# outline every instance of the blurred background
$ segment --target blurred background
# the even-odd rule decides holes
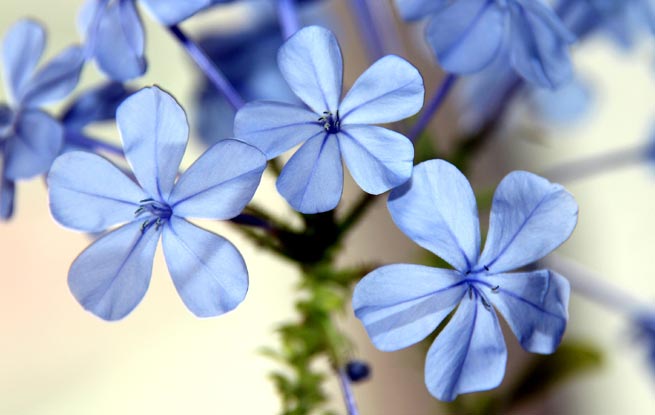
[[[233,241],[245,258],[250,274],[250,291],[243,305],[221,318],[199,320],[185,309],[170,280],[160,250],[157,254],[150,289],[140,306],[123,321],[109,324],[84,311],[69,292],[65,277],[72,261],[90,243],[90,237],[63,229],[50,217],[43,179],[19,183],[14,219],[0,226],[0,414],[17,415],[71,414],[276,414],[280,404],[267,374],[278,366],[257,351],[263,346],[277,344],[273,331],[280,322],[294,318],[293,301],[298,269],[251,244],[226,224],[201,223]],[[655,297],[655,275],[652,257],[655,246],[655,164],[638,160],[586,177],[568,176],[557,166],[575,166],[579,160],[626,150],[644,151],[655,126],[655,42],[646,35],[630,49],[620,49],[601,35],[573,47],[574,66],[592,91],[586,108],[576,119],[538,117],[526,107],[513,109],[513,114],[472,162],[470,179],[477,190],[493,189],[505,174],[519,168],[560,180],[576,197],[580,206],[579,224],[572,238],[557,253],[575,260],[605,280],[651,306]],[[602,365],[553,388],[539,402],[523,405],[516,413],[599,414],[655,414],[655,370],[647,365],[646,350],[634,341],[627,319],[614,311],[573,293],[566,340],[594,343],[603,354]],[[356,339],[356,356],[372,364],[373,378],[354,387],[361,414],[444,414],[423,384],[424,349],[419,345],[396,353],[383,353],[374,349],[350,308],[339,324]],[[174,94],[197,128],[182,166],[188,166],[204,149],[197,131],[213,123],[226,123],[222,133],[229,136],[229,115],[222,114],[221,105],[199,100],[200,73],[168,32],[144,12],[149,68],[146,76],[130,84],[135,87],[156,84]],[[409,262],[424,255],[393,225],[381,196],[373,210],[347,241],[340,264]],[[0,32],[4,33],[18,19],[29,15],[45,24],[49,34],[46,59],[80,38],[75,23],[82,0],[6,0],[0,3]],[[346,90],[369,65],[360,34],[347,0],[316,0],[302,8],[303,22],[324,24],[336,33],[344,53]],[[370,1],[401,37],[384,45],[388,52],[403,55],[420,68],[429,96],[443,77],[422,37],[422,25],[401,22],[389,0]],[[193,37],[234,32],[271,8],[266,1],[248,1],[217,7],[182,24]],[[434,147],[447,152],[456,136],[453,132],[461,124],[456,93],[429,128]],[[274,177],[267,173],[254,200],[285,217],[291,210],[275,190]],[[507,335],[510,357],[506,382],[510,382],[525,357],[513,335]],[[104,79],[93,65],[86,65],[78,91]],[[328,383],[331,405],[338,414],[345,412],[336,379]],[[118,143],[114,125],[97,127],[97,134]],[[348,177],[344,203],[352,202],[360,192]]]

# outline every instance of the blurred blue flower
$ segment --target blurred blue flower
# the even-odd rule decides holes
[[[139,77],[145,73],[147,66],[146,59],[144,55],[145,41],[144,29],[136,5],[136,0],[87,0],[82,9],[79,20],[80,31],[86,36],[87,56],[95,59],[100,69],[109,77],[118,81],[123,81]],[[188,18],[198,12],[219,3],[226,3],[234,0],[139,0],[161,24],[168,26],[176,24]]]
[[[636,340],[643,344],[645,347],[649,366],[651,371],[655,374],[655,310],[645,310],[637,314],[633,319],[633,324],[636,330]]]
[[[499,58],[486,68],[463,81],[458,89],[458,106],[462,115],[460,120],[465,130],[470,131],[479,131],[489,124],[501,120],[504,113],[514,100],[519,99],[534,115],[548,124],[572,122],[583,116],[589,108],[591,103],[593,94],[591,89],[583,79],[576,77],[554,89],[543,88],[533,84],[525,83],[510,65],[508,60],[499,55]]]
[[[405,182],[411,175],[413,160],[413,145],[407,138],[396,132],[369,124],[394,122],[415,114],[422,107],[424,94],[423,80],[416,68],[402,58],[390,55],[380,59],[361,75],[341,102],[343,59],[336,38],[329,30],[314,25],[299,31],[281,47],[278,56],[278,65],[290,88],[309,108],[290,104],[271,101],[257,101],[248,104],[238,111],[235,120],[235,137],[258,147],[271,159],[299,144],[304,143],[284,167],[277,182],[277,188],[294,209],[303,213],[325,212],[336,207],[341,197],[343,182],[342,156],[357,184],[367,193],[380,194]]]
[[[0,219],[7,219],[12,216],[15,187],[15,181],[30,178],[46,172],[61,149],[63,138],[63,129],[59,122],[43,111],[42,107],[66,97],[77,85],[84,59],[82,48],[75,46],[68,47],[36,72],[36,67],[43,53],[46,42],[46,33],[41,25],[31,20],[21,20],[9,29],[3,41],[2,57],[4,81],[8,92],[8,105],[0,103]]]
[[[245,100],[273,100],[300,103],[286,83],[276,64],[277,52],[283,42],[277,22],[268,23],[225,34],[219,33],[204,36],[200,38],[199,43],[202,48]],[[212,83],[204,78],[196,93],[196,126],[200,137],[206,144],[214,144],[219,138],[233,136],[234,111],[222,94],[218,92]]]
[[[396,0],[396,4],[402,16],[408,20],[415,20],[430,16],[426,34],[428,42],[434,50],[441,66],[448,72],[460,74],[470,74],[481,70],[491,64],[497,56],[506,49],[512,66],[523,78],[532,83],[553,89],[572,77],[572,68],[568,53],[568,45],[575,41],[575,37],[563,24],[548,4],[541,0]]]
[[[126,157],[137,179],[138,185],[107,160],[95,154],[83,152],[70,152],[56,158],[48,176],[51,212],[57,221],[67,227],[87,232],[100,232],[118,224],[125,223],[97,240],[77,257],[69,272],[69,288],[85,309],[106,320],[121,319],[134,309],[144,296],[150,281],[153,259],[159,236],[163,233],[163,250],[170,273],[177,290],[185,304],[195,315],[203,317],[219,315],[235,308],[244,299],[248,286],[247,270],[241,255],[229,241],[190,223],[185,218],[229,219],[237,216],[251,199],[257,187],[266,164],[265,156],[252,146],[233,140],[224,140],[209,149],[175,182],[176,175],[188,140],[188,125],[184,111],[171,96],[155,87],[142,90],[128,98],[119,108],[116,116]]]
[[[649,31],[655,35],[655,0],[560,0],[558,6],[559,15],[570,29],[580,38],[588,36],[599,32],[609,34],[619,45],[630,48],[642,33]]]
[[[89,124],[114,120],[117,109],[122,102],[135,91],[126,87],[119,82],[109,81],[92,88],[86,90],[72,101],[64,111],[61,119],[64,129],[64,151],[87,149],[85,150],[94,149],[93,144],[96,142],[85,135],[84,130]]]
[[[562,187],[533,174],[521,171],[511,173],[502,180],[494,195],[488,235],[484,250],[480,253],[480,233],[475,196],[467,180],[453,165],[441,160],[432,160],[416,165],[411,181],[391,192],[387,206],[397,226],[416,243],[436,254],[453,266],[454,270],[406,264],[387,265],[368,274],[356,286],[353,296],[353,307],[375,346],[384,351],[393,351],[407,347],[427,337],[454,310],[452,317],[430,348],[426,361],[425,380],[430,393],[441,400],[452,401],[458,394],[491,389],[500,384],[504,375],[507,352],[494,307],[502,314],[525,350],[536,353],[552,353],[560,343],[568,317],[569,284],[565,278],[548,269],[525,272],[507,273],[542,258],[560,245],[570,236],[577,222],[578,207],[573,197]]]

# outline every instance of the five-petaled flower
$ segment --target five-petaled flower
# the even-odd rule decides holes
[[[415,114],[422,107],[424,95],[423,81],[417,69],[400,57],[391,55],[381,58],[362,74],[341,102],[342,78],[342,56],[337,40],[329,30],[313,25],[299,31],[282,46],[278,54],[278,64],[282,74],[292,90],[309,108],[279,102],[263,101],[249,103],[238,111],[235,121],[235,137],[259,148],[271,159],[299,144],[304,143],[285,165],[277,182],[277,188],[294,209],[303,213],[324,212],[335,208],[341,197],[343,186],[342,156],[354,179],[363,190],[372,194],[380,194],[407,181],[411,175],[413,164],[413,145],[407,138],[396,132],[369,124],[394,122]]]
[[[544,0],[395,0],[403,18],[410,20],[421,19],[430,15],[430,20],[426,32],[428,42],[433,48],[442,67],[451,73],[468,74],[476,72],[486,67],[496,59],[508,56],[513,67],[522,77],[531,82],[546,87],[555,88],[570,79],[572,75],[572,68],[567,47],[577,39],[564,25],[557,15]],[[508,50],[508,54],[503,54],[503,50]]]
[[[185,218],[229,219],[237,216],[251,199],[259,183],[266,164],[265,156],[256,148],[235,140],[223,140],[211,147],[175,181],[188,138],[188,126],[185,113],[172,97],[155,87],[140,90],[121,104],[116,117],[126,157],[139,184],[133,181],[114,165],[98,155],[82,152],[69,152],[56,159],[48,176],[51,211],[56,220],[65,226],[88,232],[99,232],[121,223],[125,224],[101,237],[77,257],[69,272],[69,284],[71,291],[84,308],[104,319],[113,320],[121,319],[136,307],[145,294],[150,280],[155,250],[161,233],[165,259],[177,290],[187,307],[198,317],[215,316],[233,309],[244,299],[248,286],[248,274],[243,258],[234,246],[222,237],[191,224]]]
[[[82,9],[79,26],[86,37],[87,54],[96,61],[100,69],[112,79],[123,81],[138,77],[144,74],[147,66],[144,54],[145,42],[145,35],[143,25],[134,0],[87,0]],[[168,25],[176,24],[215,4],[233,1],[227,0],[139,0],[161,24]]]
[[[436,339],[428,352],[424,379],[431,394],[442,400],[451,401],[459,394],[490,389],[497,386],[504,376],[507,352],[494,307],[501,312],[524,348],[533,353],[552,353],[561,341],[568,317],[569,284],[565,278],[549,270],[512,273],[508,272],[538,260],[556,248],[568,238],[576,225],[578,208],[574,198],[562,187],[528,172],[514,172],[503,178],[494,195],[488,236],[484,251],[480,254],[480,233],[475,196],[466,178],[452,165],[442,160],[433,160],[416,165],[412,180],[391,192],[388,204],[392,217],[400,229],[418,244],[438,255],[453,266],[453,270],[406,264],[387,265],[372,272],[360,281],[354,290],[353,307],[376,347],[385,351],[398,350],[423,340],[455,309],[451,319]]]
[[[62,146],[64,133],[61,124],[41,109],[44,105],[63,99],[74,89],[78,82],[83,62],[83,53],[80,47],[72,46],[61,52],[39,70],[35,70],[44,50],[46,42],[46,34],[42,26],[32,20],[20,20],[7,33],[3,42],[2,59],[5,84],[8,92],[9,106],[0,102],[0,219],[7,219],[12,216],[15,187],[15,181],[29,178],[46,173]]]

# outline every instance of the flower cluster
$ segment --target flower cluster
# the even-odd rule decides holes
[[[36,70],[45,46],[45,30],[32,20],[21,20],[5,35],[2,53],[3,72],[9,93],[8,104],[0,104],[0,219],[12,216],[15,181],[46,174],[50,209],[55,220],[67,228],[100,236],[73,261],[68,274],[69,289],[84,309],[105,320],[120,320],[133,311],[144,297],[150,283],[155,252],[161,238],[165,260],[176,289],[187,308],[198,317],[218,316],[234,309],[245,299],[249,284],[248,267],[236,247],[228,239],[193,224],[194,219],[230,221],[263,246],[298,262],[311,279],[301,286],[313,295],[296,309],[319,322],[312,344],[296,340],[306,332],[286,325],[282,330],[292,345],[280,356],[297,365],[312,387],[320,377],[305,376],[312,355],[325,352],[342,382],[350,415],[356,415],[348,384],[370,377],[370,365],[343,352],[328,314],[347,302],[330,296],[335,286],[352,293],[352,306],[376,348],[390,352],[416,344],[442,326],[427,354],[424,380],[432,396],[450,402],[459,395],[498,387],[505,374],[507,350],[497,313],[501,313],[525,351],[551,355],[560,344],[568,321],[569,281],[553,270],[528,268],[568,240],[578,221],[578,204],[562,186],[527,171],[512,171],[499,183],[491,203],[489,230],[483,250],[476,195],[462,171],[432,152],[415,166],[415,142],[440,107],[458,75],[476,74],[466,88],[468,115],[478,131],[499,119],[515,92],[526,85],[555,89],[582,109],[586,97],[574,79],[568,48],[573,42],[594,32],[611,29],[629,41],[637,29],[622,18],[639,14],[639,29],[655,29],[655,9],[649,0],[561,0],[551,5],[545,0],[394,0],[405,20],[429,19],[425,36],[448,76],[409,133],[400,123],[422,111],[425,93],[423,76],[411,62],[397,55],[384,55],[363,72],[344,95],[344,59],[335,34],[316,24],[297,30],[294,1],[276,1],[286,40],[266,26],[253,31],[253,37],[235,39],[236,52],[225,53],[223,37],[212,38],[204,46],[218,44],[216,53],[207,53],[176,25],[208,7],[233,0],[87,0],[78,19],[86,44],[69,47]],[[185,172],[178,171],[190,137],[186,113],[172,95],[154,85],[137,90],[122,84],[147,72],[145,32],[137,5],[141,4],[175,37],[203,71],[212,95],[199,94],[212,103],[218,91],[231,106],[223,134],[217,134],[216,120],[226,119],[203,109],[201,129],[209,147]],[[387,192],[391,219],[408,237],[452,266],[452,270],[415,264],[396,264],[345,271],[335,269],[334,253],[373,198]],[[295,148],[295,152],[277,174],[277,190],[303,221],[302,231],[251,203],[269,161]],[[59,117],[50,116],[43,107],[66,98],[76,87],[85,62],[94,61],[109,80],[76,96]],[[365,195],[347,214],[332,214],[341,205],[345,166]],[[115,120],[122,144],[120,148],[85,135],[88,124]],[[635,316],[652,358],[652,314]],[[131,172],[99,154],[102,149],[124,158]],[[209,56],[216,60],[235,58],[226,78]],[[280,391],[305,390],[306,384],[296,388],[279,375]],[[460,157],[470,143],[464,143],[452,160],[459,167],[465,164]],[[277,69],[263,68],[276,51]],[[244,85],[233,87],[227,79],[241,76]]]

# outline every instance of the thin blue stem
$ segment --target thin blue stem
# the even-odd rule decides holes
[[[619,150],[582,159],[577,159],[573,161],[560,164],[552,167],[542,173],[543,176],[554,182],[569,182],[583,179],[622,168],[636,165],[642,162],[648,161],[648,146],[642,145],[637,147]]]
[[[384,56],[384,47],[381,40],[381,36],[377,32],[376,25],[366,0],[350,0],[350,3],[358,23],[359,28],[363,37],[371,61],[375,61]]]
[[[277,9],[280,26],[283,37],[286,40],[298,31],[300,27],[300,22],[297,9],[296,0],[277,0]]]
[[[340,382],[343,394],[346,407],[349,415],[357,415],[359,414],[353,392],[351,388],[349,379],[345,371],[342,367],[338,372]]]
[[[167,28],[181,44],[197,65],[214,85],[225,97],[235,111],[241,108],[246,103],[221,71],[215,66],[211,60],[202,49],[181,30],[179,26],[172,25]]]
[[[426,128],[434,116],[438,111],[442,105],[452,88],[458,78],[457,75],[449,74],[442,82],[438,89],[427,105],[424,109],[415,125],[412,128],[409,134],[409,138],[413,143],[417,139]]]
[[[122,148],[102,141],[98,139],[92,138],[77,130],[66,129],[65,134],[65,141],[72,145],[82,147],[93,150],[99,150],[114,154],[124,158],[124,154]]]

